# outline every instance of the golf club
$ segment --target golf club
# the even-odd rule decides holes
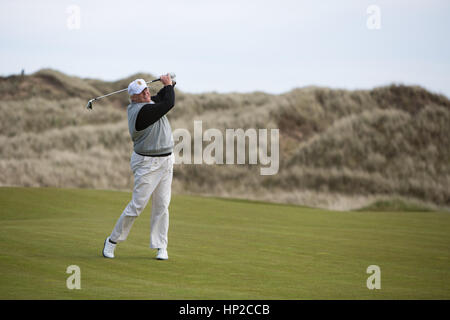
[[[86,108],[92,110],[92,106],[93,102],[101,99],[118,93],[123,92],[128,90],[128,88],[125,88],[105,95],[94,98],[89,100],[86,106]],[[175,81],[176,77],[176,74],[174,73],[168,73],[173,81]],[[157,79],[146,82],[147,85],[154,82],[160,81],[162,79],[158,78],[160,79]]]

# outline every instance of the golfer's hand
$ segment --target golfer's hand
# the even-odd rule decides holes
[[[169,74],[165,74],[167,75],[163,75],[160,77],[161,81],[161,82],[165,85],[163,86],[172,85],[172,80]]]

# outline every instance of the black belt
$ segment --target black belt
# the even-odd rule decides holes
[[[138,155],[150,157],[164,157],[169,156],[173,153],[172,152],[163,154],[153,155],[147,155],[141,154],[137,152],[136,152]]]

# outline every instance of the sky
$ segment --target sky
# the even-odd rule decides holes
[[[18,74],[23,68],[28,75],[43,68],[51,68],[75,76],[113,81],[141,72],[159,75],[169,72],[177,73],[177,87],[183,91],[192,93],[211,92],[243,92],[262,91],[276,94],[286,92],[294,88],[313,86],[350,89],[365,89],[392,84],[420,85],[433,92],[450,96],[450,0],[376,0],[308,1],[294,0],[248,1],[244,0],[208,1],[204,0],[136,1],[92,1],[71,0],[45,1],[1,0],[0,5],[0,76]]]

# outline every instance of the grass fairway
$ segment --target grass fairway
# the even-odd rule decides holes
[[[104,239],[111,231],[118,217],[130,199],[131,193],[110,191],[40,188],[0,188],[0,299],[450,299],[450,214],[445,212],[337,212],[293,206],[189,196],[173,196],[170,210],[169,261],[155,261],[155,250],[149,249],[150,204],[136,221],[127,241],[117,246],[115,259],[104,259],[101,254]],[[66,286],[66,267],[77,264],[81,270],[81,290],[69,290]],[[368,290],[366,285],[368,265],[378,265],[381,269],[381,290]]]

